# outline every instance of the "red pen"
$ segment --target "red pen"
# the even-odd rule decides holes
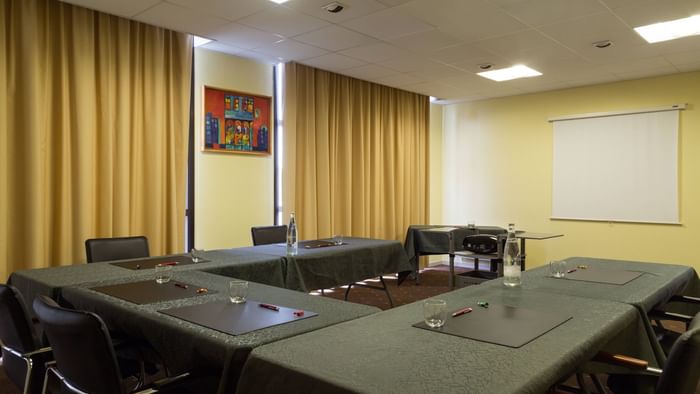
[[[572,273],[577,271],[577,269],[573,268],[575,269],[570,269],[565,272],[569,273]]]
[[[177,262],[164,262],[157,265],[166,266],[174,266],[178,264]]]
[[[452,317],[456,317],[464,314],[472,312],[472,308],[468,307],[465,307],[453,313],[452,312]]]
[[[174,283],[174,285],[183,289],[188,289],[188,285],[180,283],[176,283],[178,282]]]
[[[276,306],[271,304],[260,303],[259,305],[260,307],[275,311],[279,311],[279,307]]]

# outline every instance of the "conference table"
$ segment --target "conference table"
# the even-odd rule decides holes
[[[692,267],[679,265],[582,257],[565,258],[569,270],[576,270],[562,278],[550,277],[546,266],[523,272],[521,288],[539,291],[557,295],[570,295],[629,304],[637,310],[654,351],[654,358],[649,360],[657,366],[663,366],[666,359],[647,314],[651,310],[661,307],[674,295],[683,293],[690,288],[698,288],[698,275]],[[617,274],[637,273],[640,275],[623,284],[609,283]],[[497,287],[501,286],[498,280],[483,283],[486,287]],[[580,274],[585,274],[588,276],[576,278]]]
[[[300,247],[298,255],[294,256],[287,255],[285,244],[276,244],[217,250],[201,251],[204,261],[193,263],[188,255],[184,254],[85,264],[15,271],[10,275],[8,282],[19,289],[28,304],[38,295],[46,295],[60,301],[61,289],[69,286],[97,281],[129,277],[150,277],[154,275],[153,264],[165,261],[179,261],[173,271],[202,271],[224,276],[305,292],[317,289],[343,285],[386,274],[390,274],[410,269],[410,264],[401,243],[397,241],[360,238],[345,238],[343,245],[313,248]],[[140,263],[141,269],[135,269]]]
[[[344,285],[387,274],[410,270],[411,266],[401,243],[396,241],[349,237],[345,237],[342,245],[335,245],[314,241],[300,241],[297,255],[287,255],[285,244],[274,244],[262,245],[237,249],[243,253],[262,254],[286,259],[285,288],[307,292],[316,289],[320,289]]]
[[[519,324],[508,323],[490,326],[486,313],[504,308],[506,314],[527,311],[533,314],[566,316],[570,318],[519,347],[511,347],[496,342],[459,336],[412,326],[423,319],[423,302],[414,303],[258,347],[252,351],[240,377],[237,393],[383,393],[396,392],[421,393],[430,392],[453,393],[541,393],[568,376],[610,343],[627,354],[646,359],[654,355],[640,315],[633,306],[622,303],[562,294],[555,297],[550,293],[521,288],[507,288],[499,282],[499,286],[472,286],[440,295],[447,302],[449,312],[467,306],[474,308],[474,312],[448,319],[444,329],[453,324],[459,326],[470,319],[476,324],[483,323],[481,333],[499,332],[516,334],[534,320],[529,318]],[[480,301],[487,301],[490,307],[483,309],[476,304]]]
[[[46,295],[60,302],[62,289],[66,287],[103,280],[126,278],[152,278],[154,274],[153,264],[161,262],[172,261],[179,261],[173,268],[174,272],[191,271],[224,270],[230,276],[280,287],[284,287],[284,263],[281,258],[262,254],[252,254],[233,249],[226,249],[203,252],[204,262],[193,263],[188,255],[182,254],[125,260],[114,262],[102,262],[16,271],[9,276],[8,283],[18,288],[24,297],[29,309],[32,310],[31,304],[34,298],[39,295]],[[122,264],[130,264],[133,269],[123,268]],[[137,264],[141,264],[144,268],[136,269]]]
[[[228,303],[228,287],[230,278],[199,271],[177,271],[169,283],[155,286],[168,286],[175,289],[174,283],[185,284],[189,289],[181,289],[184,295],[190,289],[206,288],[207,292],[203,294],[191,292],[184,298],[139,304],[100,292],[99,288],[139,284],[143,278],[138,277],[107,280],[69,286],[62,289],[61,296],[63,303],[75,308],[94,312],[100,315],[110,330],[132,337],[145,339],[160,355],[171,373],[178,374],[188,371],[218,376],[219,382],[218,393],[232,393],[235,389],[239,375],[251,350],[258,346],[378,312],[378,308],[314,296],[299,292],[251,282],[247,303],[253,305],[256,301],[313,313],[317,315],[236,335],[227,333],[163,313],[173,308],[219,306],[225,308]],[[263,308],[257,308],[262,313],[282,314]]]

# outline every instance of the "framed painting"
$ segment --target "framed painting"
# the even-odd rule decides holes
[[[204,118],[202,150],[220,152],[269,155],[271,151],[271,97],[222,89],[208,86],[204,86],[203,97],[203,110]]]

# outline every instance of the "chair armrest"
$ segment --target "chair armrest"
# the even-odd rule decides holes
[[[662,372],[660,369],[649,366],[648,361],[624,355],[605,352],[601,351],[594,356],[593,361],[624,367],[631,369],[644,371],[655,376],[660,376]]]
[[[157,393],[161,389],[165,389],[169,385],[177,383],[190,377],[190,372],[185,373],[171,377],[167,377],[156,381],[151,384],[146,388],[133,394],[144,394]]]
[[[653,320],[666,320],[679,321],[688,324],[692,321],[693,317],[688,315],[673,312],[669,312],[660,310],[653,310],[648,313],[648,317]]]
[[[673,302],[682,302],[694,304],[700,304],[700,297],[696,297],[679,295],[675,295],[668,301]]]

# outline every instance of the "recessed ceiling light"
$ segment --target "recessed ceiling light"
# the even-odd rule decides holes
[[[505,81],[519,78],[539,76],[543,74],[524,65],[516,65],[511,67],[507,68],[477,73],[477,75],[496,81]]]
[[[613,42],[610,40],[602,40],[604,41],[600,41],[592,43],[592,47],[593,46],[596,48],[602,49],[607,48],[613,45]]]
[[[275,3],[280,4],[287,2],[289,0],[269,0]]]
[[[634,30],[648,42],[653,43],[671,40],[694,35],[700,35],[700,15],[695,15],[690,17],[686,18],[652,24],[634,28]]]
[[[214,40],[210,39],[194,35],[193,47],[198,47],[206,44]]]

